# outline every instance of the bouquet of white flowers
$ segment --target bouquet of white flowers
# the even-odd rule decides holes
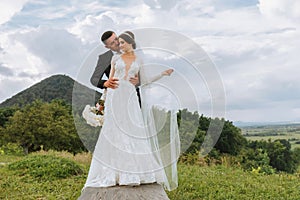
[[[86,105],[82,113],[83,118],[87,121],[88,124],[95,127],[100,126],[102,126],[104,122],[104,105],[106,97],[107,90],[105,89],[101,97],[95,106]]]

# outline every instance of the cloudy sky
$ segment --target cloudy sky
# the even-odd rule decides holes
[[[89,0],[1,0],[0,5],[0,102],[1,102],[45,78],[55,74],[66,74],[76,79],[80,65],[93,49],[100,45],[99,36],[104,30],[111,29],[118,31],[149,27],[162,28],[178,32],[190,38],[201,46],[215,64],[221,76],[225,90],[226,98],[226,118],[232,121],[265,122],[288,121],[300,121],[300,53],[300,0],[149,0],[105,0],[101,1]]]

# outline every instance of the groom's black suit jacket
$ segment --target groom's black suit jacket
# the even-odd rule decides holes
[[[103,54],[99,55],[96,67],[90,81],[92,84],[93,85],[102,89],[104,89],[104,82],[107,81],[103,79],[103,77],[104,73],[107,77],[109,77],[111,66],[111,60],[113,56],[113,52],[112,51],[108,51]]]
[[[102,89],[106,88],[104,86],[105,81],[106,81],[103,77],[104,73],[108,78],[110,73],[111,67],[111,60],[113,56],[113,52],[110,50],[103,54],[99,55],[96,67],[91,78],[90,77],[90,82],[95,86]],[[141,105],[140,98],[139,88],[137,88],[137,94],[140,105]]]

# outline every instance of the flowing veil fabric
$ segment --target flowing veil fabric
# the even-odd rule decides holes
[[[156,170],[161,170],[165,173],[164,188],[170,191],[178,187],[177,168],[177,163],[180,153],[180,142],[177,119],[177,113],[179,109],[179,105],[177,104],[175,96],[172,93],[172,85],[168,85],[168,83],[162,83],[158,80],[162,77],[161,73],[164,69],[158,74],[154,71],[153,65],[145,65],[143,62],[143,53],[137,53],[137,57],[140,63],[140,87],[142,106],[141,104],[143,117],[152,151],[154,156],[160,167],[161,168]],[[173,100],[163,103],[162,99],[171,98]],[[173,75],[164,78],[162,79],[171,79]]]

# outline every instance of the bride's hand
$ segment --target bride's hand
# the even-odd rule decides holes
[[[138,75],[133,76],[135,77],[130,77],[129,81],[135,86],[137,86],[139,82],[139,78]]]
[[[163,72],[162,71],[162,75],[166,76],[170,76],[171,74],[174,70],[173,69],[169,69],[167,70]]]

